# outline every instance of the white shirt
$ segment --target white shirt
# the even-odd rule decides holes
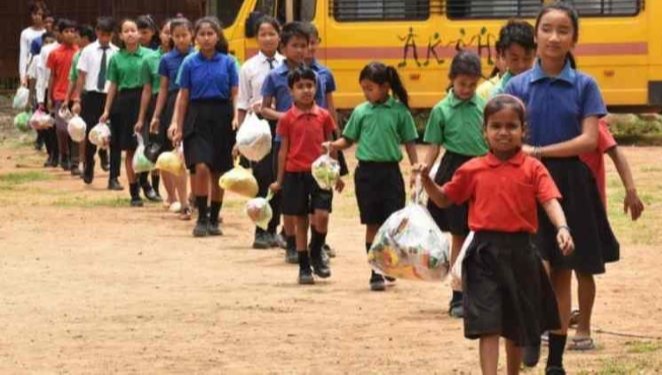
[[[97,87],[99,73],[103,54],[103,50],[99,42],[95,41],[83,49],[79,58],[77,68],[80,71],[85,73],[86,77],[84,85],[84,91],[108,93],[107,92],[110,82],[106,80],[106,84],[103,91],[99,91]],[[111,43],[106,51],[106,78],[108,77],[108,65],[112,56],[118,51],[118,48]]]
[[[31,44],[34,39],[41,36],[45,32],[44,28],[37,30],[32,27],[28,27],[22,31],[20,37],[19,60],[19,74],[21,78],[25,77],[27,73],[28,63],[30,55]]]
[[[46,96],[46,92],[49,83],[51,71],[47,67],[47,63],[50,53],[60,45],[59,43],[56,42],[49,44],[42,47],[39,58],[38,63],[36,67],[37,73],[37,80],[35,89],[36,91],[37,103],[45,103]]]
[[[262,97],[261,90],[264,81],[271,70],[267,56],[260,52],[246,61],[242,66],[239,75],[239,81],[237,103],[237,109],[249,110],[253,104],[262,102]],[[274,57],[273,68],[277,67],[284,62],[284,57],[277,52]]]

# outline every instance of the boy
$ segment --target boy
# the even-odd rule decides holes
[[[289,72],[301,66],[304,62],[305,54],[309,46],[310,35],[306,32],[305,25],[300,22],[291,22],[284,26],[281,33],[281,50],[285,58],[285,62],[273,69],[266,78],[262,87],[263,100],[260,113],[266,120],[280,120],[292,106],[293,102],[288,83],[288,76]],[[286,253],[286,262],[295,264],[299,262],[295,247],[294,222],[284,218],[284,226],[287,244]],[[321,107],[324,103],[324,89],[320,80],[316,79],[316,89],[314,94],[315,102]],[[277,134],[276,142],[280,141]]]
[[[35,56],[34,64],[36,73],[35,93],[37,106],[46,112],[48,110],[47,91],[51,73],[47,66],[47,61],[51,52],[59,46],[60,34],[57,24],[53,26],[53,33],[46,33],[42,35],[43,43],[42,47],[38,56]],[[55,128],[53,127],[40,131],[49,156],[43,166],[57,167],[59,164],[59,153]],[[47,38],[50,43],[47,43]]]
[[[296,250],[299,267],[298,284],[315,284],[311,269],[311,263],[315,274],[322,278],[328,278],[332,274],[322,258],[322,249],[327,231],[326,223],[322,224],[324,217],[328,217],[331,207],[331,191],[323,190],[318,186],[311,174],[311,165],[323,152],[322,143],[331,140],[336,125],[328,112],[315,104],[315,97],[318,78],[310,68],[303,67],[295,69],[288,74],[288,84],[295,105],[282,115],[276,132],[280,137],[281,145],[278,157],[278,180],[271,185],[271,190],[275,192],[282,190],[283,203],[282,208],[285,219],[294,222]],[[311,212],[319,228],[319,236],[312,241],[309,255],[307,247],[308,216]]]

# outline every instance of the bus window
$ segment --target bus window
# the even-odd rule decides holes
[[[504,0],[497,2],[490,0],[447,0],[446,9],[446,13],[450,19],[472,19],[495,18],[495,19],[517,17],[535,17],[542,5],[548,1],[544,0]],[[596,16],[600,17],[617,16],[634,16],[640,12],[642,0],[574,0],[572,3],[581,16]]]
[[[430,12],[430,0],[404,0],[400,1],[386,0],[332,0],[332,12],[335,20],[342,22],[364,21],[403,20],[425,20],[429,18]]]
[[[293,20],[295,21],[312,22],[315,16],[316,0],[277,0],[276,18],[283,24],[287,22],[287,2],[292,2],[294,14],[293,15]]]
[[[227,27],[233,24],[242,5],[243,0],[217,0],[217,5],[219,20],[221,21],[222,27]]]

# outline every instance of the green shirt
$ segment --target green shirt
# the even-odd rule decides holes
[[[115,83],[120,91],[122,90],[139,88],[143,86],[142,75],[143,60],[153,52],[148,49],[140,46],[136,51],[130,53],[125,49],[121,49],[113,55],[109,63],[107,77],[110,82]]]
[[[386,102],[377,104],[366,102],[361,104],[354,109],[343,133],[345,138],[358,143],[356,157],[361,161],[386,162],[400,162],[403,157],[400,147],[401,144],[415,141],[418,136],[413,118],[407,107],[390,96]]]
[[[496,84],[493,88],[489,98],[490,99],[495,96],[501,94],[503,94],[508,83],[514,76],[510,71],[507,71]]]
[[[498,83],[502,76],[498,75],[487,80],[480,84],[476,90],[476,94],[486,101],[489,100],[491,93],[494,88]]]
[[[158,72],[159,65],[161,58],[164,54],[164,53],[160,47],[158,50],[152,52],[148,55],[144,59],[142,71],[141,75],[142,79],[142,85],[151,84],[152,90],[152,94],[156,94],[159,92],[160,84],[160,76]]]
[[[481,156],[489,151],[483,136],[483,110],[486,103],[477,93],[471,99],[464,101],[458,99],[451,90],[444,99],[439,102],[432,110],[426,126],[424,142],[443,146],[446,150],[466,156]]]
[[[71,68],[69,74],[69,81],[74,83],[77,81],[78,77],[78,71],[77,67],[80,56],[82,50],[80,50],[73,56]]]

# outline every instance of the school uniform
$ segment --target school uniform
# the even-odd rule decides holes
[[[27,74],[28,64],[31,54],[31,43],[36,39],[41,39],[41,37],[46,30],[44,28],[36,29],[32,26],[22,30],[20,35],[19,56],[19,74],[20,78],[24,78]]]
[[[492,92],[497,85],[500,80],[502,76],[498,74],[486,80],[479,85],[476,90],[476,94],[481,98],[486,101],[490,99]]]
[[[562,198],[551,177],[541,162],[520,152],[507,160],[500,160],[491,153],[471,160],[458,169],[452,180],[441,188],[450,201],[457,203],[469,202],[469,226],[475,234],[462,263],[462,276],[465,337],[473,339],[496,334],[513,341],[519,346],[536,346],[540,344],[540,334],[547,330],[557,329],[560,325],[555,295],[534,244],[534,234],[538,228],[537,202],[543,203]]]
[[[390,215],[404,207],[406,198],[404,181],[399,167],[399,163],[403,157],[400,145],[404,143],[414,142],[418,136],[413,117],[406,106],[390,96],[385,102],[374,104],[366,101],[355,108],[343,132],[343,137],[357,144],[356,155],[359,163],[355,173],[355,182],[356,196],[360,213],[361,223],[368,225],[382,225]]]
[[[187,168],[193,172],[197,164],[206,164],[213,173],[223,173],[231,169],[233,165],[232,154],[236,135],[231,123],[233,118],[232,89],[238,87],[238,74],[233,61],[228,55],[216,52],[211,58],[207,58],[200,52],[195,52],[184,59],[180,70],[178,83],[181,88],[189,90],[190,98],[190,103],[186,116],[183,133],[184,153]]]
[[[465,163],[477,156],[481,156],[487,154],[488,148],[483,137],[483,110],[486,102],[477,93],[470,100],[459,100],[451,89],[446,97],[432,109],[426,128],[424,139],[426,143],[443,146],[445,151],[434,179],[435,183],[442,185],[450,180],[457,169]],[[430,201],[428,204],[428,208],[433,218],[441,230],[456,235],[466,236],[469,232],[468,221],[468,207],[466,203],[459,205],[452,205],[447,208],[440,208]]]
[[[507,85],[514,76],[510,71],[508,71],[502,75],[500,79],[496,83],[492,89],[488,98],[486,99],[488,100],[497,95],[502,94],[503,94]]]
[[[326,110],[315,105],[309,112],[303,112],[294,105],[279,122],[277,131],[280,136],[288,139],[289,148],[286,159],[283,186],[283,198],[282,209],[284,215],[305,216],[312,213],[316,210],[323,210],[331,212],[332,191],[321,189],[312,176],[311,169],[312,163],[323,154],[322,143],[328,139],[335,129],[335,125],[330,115]]]
[[[264,81],[261,92],[263,97],[269,96],[274,98],[275,104],[274,106],[276,111],[284,113],[292,107],[293,103],[288,83],[288,76],[290,68],[285,60],[283,63],[275,68],[269,73]],[[324,95],[325,91],[322,80],[317,77],[316,82],[316,88],[315,101],[317,105],[324,108],[325,104],[325,99]]]
[[[599,131],[597,148],[592,152],[585,153],[580,155],[580,159],[589,167],[595,179],[602,203],[606,207],[607,203],[606,196],[606,176],[604,158],[604,154],[615,147],[617,147],[617,143],[609,129],[607,121],[604,118],[599,120]]]
[[[150,133],[150,124],[154,111],[160,87],[160,75],[158,74],[158,70],[161,58],[164,56],[164,52],[160,47],[146,56],[143,62],[141,74],[142,82],[143,86],[148,84],[151,85],[151,96],[145,116],[145,123],[143,127],[143,138],[146,142],[149,140],[158,140],[158,135],[154,135]]]
[[[158,139],[164,152],[173,150],[173,146],[167,136],[167,132],[172,120],[176,102],[177,95],[180,87],[177,83],[177,75],[185,57],[195,50],[191,47],[187,52],[182,53],[176,48],[162,56],[158,66],[158,76],[168,78],[168,91],[166,103],[160,119],[160,126]]]
[[[60,155],[63,161],[71,156],[69,144],[70,140],[67,128],[67,121],[59,115],[60,108],[67,94],[69,83],[69,74],[74,56],[79,50],[78,45],[71,45],[61,44],[50,53],[46,62],[46,67],[51,71],[52,79],[52,91],[49,93],[52,99],[54,104],[53,108],[55,112],[55,125],[58,142],[58,147]]]
[[[599,274],[605,272],[605,263],[619,260],[619,245],[608,222],[605,209],[601,202],[595,180],[587,166],[576,156],[563,158],[543,158],[543,162],[551,174],[564,197],[561,203],[574,239],[575,250],[570,256],[563,256],[556,243],[556,229],[545,215],[543,209],[539,209],[541,226],[536,239],[539,251],[544,259],[548,260],[553,267],[572,269],[587,274]],[[606,108],[597,85],[593,78],[573,69],[568,61],[560,74],[556,77],[548,77],[537,62],[534,68],[513,78],[506,88],[506,92],[520,98],[527,106],[528,143],[534,146],[545,146],[570,140],[581,134],[582,122],[585,118],[593,116],[603,117],[606,113]]]

